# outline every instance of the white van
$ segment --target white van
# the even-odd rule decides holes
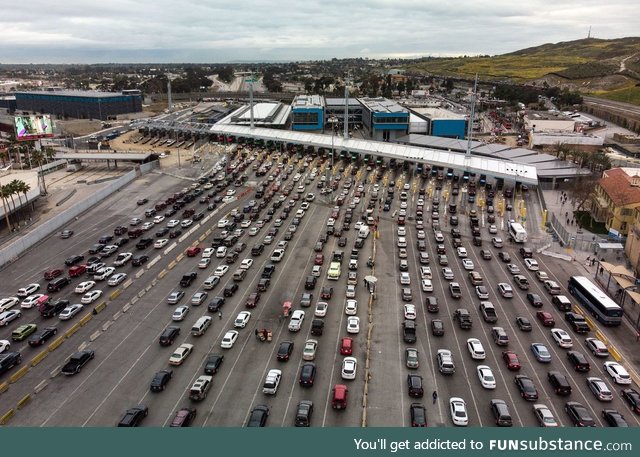
[[[362,226],[361,226],[358,233],[358,237],[361,238],[366,239],[368,236],[370,232],[370,228],[368,226],[364,225]]]
[[[194,336],[199,336],[203,335],[212,323],[212,316],[203,316],[197,320],[193,326],[190,333]]]

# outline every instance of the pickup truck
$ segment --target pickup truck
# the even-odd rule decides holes
[[[416,343],[416,326],[414,321],[410,320],[405,320],[403,323],[403,338],[404,342],[409,343]]]
[[[481,302],[479,309],[482,316],[485,322],[490,323],[494,323],[498,320],[494,305],[490,302]]]
[[[0,355],[0,376],[6,372],[13,367],[21,363],[21,354],[18,352],[6,352]]]
[[[569,322],[575,332],[579,334],[585,334],[589,332],[590,328],[587,323],[583,315],[571,312],[565,312],[565,321]]]
[[[457,320],[461,329],[472,329],[472,319],[470,314],[467,309],[456,309],[454,316],[454,320]]]
[[[343,251],[334,251],[332,255],[332,262],[342,262],[344,255]]]
[[[94,358],[94,350],[83,350],[72,355],[67,363],[63,367],[61,371],[63,375],[73,375],[79,373],[84,365],[86,365],[90,360]]]
[[[189,287],[194,280],[195,280],[197,276],[197,272],[191,272],[182,276],[180,283],[179,283],[181,287]]]

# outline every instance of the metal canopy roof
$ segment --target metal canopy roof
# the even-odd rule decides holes
[[[92,160],[120,160],[124,161],[128,160],[135,161],[142,161],[148,159],[153,153],[80,153],[64,153],[58,152],[55,156],[56,159],[69,159]]]
[[[333,146],[335,150],[345,150],[362,154],[371,154],[391,159],[420,162],[447,168],[454,168],[459,170],[488,175],[493,177],[516,181],[530,185],[537,185],[538,181],[535,167],[529,165],[493,158],[474,156],[466,156],[465,154],[399,144],[351,138],[346,140],[339,136],[262,128],[256,128],[234,125],[225,125],[215,124],[211,129],[211,133],[248,137],[258,139],[300,144],[308,146],[321,147],[329,149]]]

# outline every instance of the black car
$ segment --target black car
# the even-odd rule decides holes
[[[634,413],[640,415],[640,394],[635,390],[631,388],[626,388],[621,390],[621,394],[622,398],[626,401]]]
[[[568,351],[567,354],[569,361],[573,366],[576,371],[581,372],[588,372],[590,369],[590,363],[583,354],[577,351]]]
[[[181,279],[179,285],[182,287],[189,287],[193,281],[197,278],[197,273],[195,272],[189,272],[191,273],[184,274]]]
[[[269,407],[265,405],[259,405],[252,409],[252,410],[246,426],[249,427],[265,427],[267,419],[269,415]]]
[[[167,370],[162,370],[156,373],[153,378],[150,384],[150,390],[153,392],[160,392],[165,390],[166,386],[171,379],[172,378],[173,370],[169,369]]]
[[[132,258],[132,262],[131,260],[133,266],[140,266],[147,262],[149,258],[148,255],[137,255]]]
[[[121,237],[123,238],[119,238],[114,241],[113,244],[119,247],[120,247],[128,243],[129,242],[129,238]]]
[[[571,385],[567,379],[562,373],[556,371],[552,371],[548,373],[548,379],[554,390],[557,395],[561,395],[563,396],[570,395],[572,391]]]
[[[40,309],[41,316],[44,318],[50,318],[59,314],[65,308],[70,305],[69,300],[60,299],[53,303],[45,304],[43,308]]]
[[[316,371],[316,366],[314,363],[308,362],[303,364],[301,368],[299,380],[299,384],[303,387],[312,387],[314,383]]]
[[[538,308],[543,306],[543,303],[540,296],[537,294],[531,293],[527,293],[526,297],[530,304],[534,307]]]
[[[44,344],[48,339],[57,334],[57,327],[46,327],[39,331],[38,331],[29,337],[28,344],[33,347],[40,346]]]
[[[408,392],[409,396],[412,397],[422,398],[424,393],[423,384],[423,380],[421,376],[414,374],[410,374],[407,376]]]
[[[588,411],[584,406],[577,402],[567,402],[564,408],[571,420],[575,427],[595,427],[595,423],[593,419]]]
[[[148,414],[148,407],[141,405],[127,410],[125,414],[118,424],[118,427],[135,427],[139,426],[141,422]]]
[[[297,427],[310,427],[311,423],[311,419],[313,411],[313,405],[312,401],[306,400],[301,400],[298,404],[296,412],[295,420],[294,425]]]
[[[411,403],[410,407],[411,427],[427,427],[426,408],[422,404],[418,403]]]
[[[208,311],[214,313],[219,311],[221,307],[225,304],[225,298],[219,296],[215,296],[209,304],[208,307]]]
[[[194,420],[196,416],[197,412],[195,408],[181,408],[176,414],[169,427],[189,427]]]
[[[515,383],[519,390],[522,397],[523,398],[528,401],[533,401],[538,400],[538,393],[532,380],[528,377],[524,375],[516,375],[515,378]]]
[[[180,333],[180,328],[176,326],[169,326],[164,330],[159,339],[159,344],[162,346],[167,346],[172,345],[175,340]]]
[[[207,358],[204,368],[204,373],[208,375],[212,375],[216,374],[224,360],[224,355],[210,354]]]
[[[22,359],[20,352],[5,352],[0,355],[0,376],[6,372],[13,367],[20,364]]]
[[[264,244],[260,243],[255,245],[254,245],[251,250],[251,255],[254,256],[258,256],[262,254],[264,250]]]
[[[62,368],[61,373],[67,375],[74,375],[80,373],[83,366],[87,364],[90,360],[94,358],[94,350],[83,350],[72,355],[67,363]]]
[[[504,251],[500,251],[498,255],[498,256],[504,263],[508,263],[511,262],[511,259],[508,253]]]
[[[436,336],[443,336],[445,332],[443,321],[440,319],[432,319],[431,322],[431,330],[433,335]]]
[[[277,354],[277,360],[284,361],[288,361],[292,352],[294,345],[294,343],[290,341],[284,341],[280,343],[279,348]]]
[[[150,201],[146,198],[142,198],[142,199],[137,200],[137,205],[140,206],[144,205]]]
[[[516,317],[516,324],[520,330],[524,332],[528,332],[532,331],[532,326],[530,322],[527,318],[523,317]]]
[[[77,264],[81,262],[84,258],[84,256],[82,255],[75,255],[70,257],[65,260],[65,265],[68,266],[72,266]]]
[[[305,290],[310,290],[314,289],[316,285],[317,279],[315,276],[310,275],[306,277],[305,284]]]
[[[169,232],[169,238],[171,239],[179,237],[181,234],[182,236],[182,230],[180,229],[175,229]]]
[[[232,284],[228,284],[223,290],[223,293],[224,297],[229,297],[233,296],[238,289],[238,287],[239,287],[237,283],[230,283]]]
[[[107,244],[113,240],[113,236],[111,235],[105,235],[99,238],[98,243],[103,244]]]
[[[136,248],[140,250],[146,249],[148,247],[154,243],[152,242],[154,242],[152,238],[141,238],[136,244]]]
[[[602,416],[606,424],[611,427],[628,427],[628,424],[624,418],[625,417],[616,410],[610,409],[606,409],[602,411]]]
[[[160,238],[168,234],[170,230],[168,227],[163,227],[155,233],[156,238]]]

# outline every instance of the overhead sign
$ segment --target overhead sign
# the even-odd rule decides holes
[[[32,141],[41,138],[49,138],[54,136],[53,131],[53,124],[50,115],[24,115],[22,116],[15,116],[14,120],[16,136],[17,141]]]

